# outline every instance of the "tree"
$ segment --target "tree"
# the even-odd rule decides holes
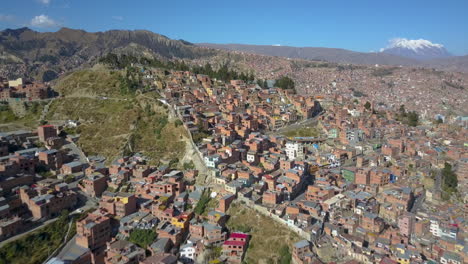
[[[131,232],[129,237],[129,241],[139,246],[144,249],[146,249],[149,245],[153,243],[157,236],[154,230],[150,229],[136,229]]]
[[[413,127],[418,125],[419,118],[418,114],[414,111],[407,113],[407,121],[408,125],[413,126]]]
[[[260,88],[266,88],[264,86],[264,82],[263,81],[259,79],[258,81],[257,79],[257,83]]]
[[[405,106],[403,105],[401,105],[399,109],[400,114],[406,114]]]
[[[413,127],[418,125],[419,121],[419,115],[414,111],[408,112],[407,113],[404,105],[401,105],[399,109],[399,112],[397,116],[397,120],[401,121],[403,123]]]
[[[202,195],[195,208],[194,211],[195,214],[200,215],[205,211],[206,206],[211,199],[209,195],[209,191],[207,191],[205,190]]]
[[[442,170],[442,175],[443,179],[444,187],[447,191],[455,191],[458,185],[458,180],[456,175],[453,171],[452,169],[452,165],[446,162],[443,169]]]
[[[193,161],[189,161],[191,162],[185,162],[183,165],[184,170],[190,170],[195,168],[195,163],[194,165]]]
[[[279,79],[276,80],[275,86],[276,86],[284,90],[294,90],[295,86],[295,85],[294,81],[290,78],[286,76],[284,76]]]
[[[370,102],[367,101],[364,105],[364,107],[368,110],[370,110],[371,106]]]
[[[178,127],[184,124],[183,123],[180,119],[179,120],[178,118],[175,122],[175,126]]]

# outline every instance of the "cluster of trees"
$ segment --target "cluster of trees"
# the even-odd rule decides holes
[[[268,88],[268,84],[266,79],[262,80],[263,79],[259,79],[258,78],[257,83],[260,87],[264,89]]]
[[[142,85],[142,80],[141,75],[136,68],[130,66],[126,68],[125,75],[120,77],[120,81],[121,85],[120,90],[121,94],[134,94],[138,88],[139,89]]]
[[[441,172],[443,181],[443,190],[449,194],[455,193],[457,191],[458,181],[457,176],[454,172],[452,166],[452,165],[446,162]]]
[[[191,71],[197,74],[202,74],[210,76],[210,78],[215,78],[219,80],[227,81],[237,79],[243,80],[247,82],[252,82],[255,78],[252,72],[248,73],[240,72],[240,73],[234,70],[230,70],[227,64],[223,64],[217,70],[209,63],[207,63],[203,66],[194,66],[192,67],[188,65],[183,61],[175,60],[177,61],[164,61],[145,57],[141,58],[129,55],[119,55],[112,53],[110,53],[98,59],[100,63],[106,64],[119,69],[124,69],[132,66],[135,64],[139,64],[143,66],[161,68],[169,70],[187,71]]]
[[[284,90],[291,90],[295,91],[295,85],[294,81],[290,78],[286,76],[284,76],[276,80],[275,85],[275,86],[280,88]]]
[[[183,169],[186,170],[190,170],[195,169],[195,165],[193,161],[189,161],[191,162],[185,162],[183,165]]]
[[[364,105],[364,107],[368,110],[372,109],[371,108],[371,104],[368,100]]]
[[[401,105],[397,116],[397,120],[407,125],[412,126],[414,127],[418,125],[419,120],[419,116],[415,111],[407,112],[404,105]]]
[[[64,238],[66,231],[65,227],[68,229],[69,215],[68,211],[64,210],[58,220],[40,229],[7,244],[0,248],[0,264],[6,264],[17,263],[26,264],[43,263],[50,253],[59,246]],[[69,237],[73,237],[76,228],[72,228]]]
[[[157,235],[155,231],[151,229],[136,229],[131,232],[129,237],[129,241],[145,249],[156,239]]]
[[[456,89],[463,90],[465,89],[465,87],[459,84],[458,84],[445,80],[443,83],[442,88],[446,88],[446,86],[448,86]]]
[[[119,69],[123,69],[127,67],[132,65],[134,63],[139,63],[139,59],[137,57],[128,55],[119,55],[112,53],[110,53],[100,58],[99,61],[101,63],[106,64]]]
[[[255,78],[253,73],[252,72],[248,73],[247,74],[243,72],[239,73],[237,71],[231,70],[229,69],[227,64],[224,64],[216,70],[214,70],[211,64],[207,63],[203,66],[196,66],[192,67],[191,71],[197,74],[202,74],[210,76],[210,78],[215,78],[226,82],[232,80],[242,80],[246,82],[250,82],[254,81]]]
[[[210,196],[210,192],[207,190],[205,190],[202,195],[195,208],[194,209],[194,213],[198,215],[199,215],[203,214],[208,203],[211,199]]]
[[[353,90],[353,96],[356,97],[364,97],[368,96],[366,94],[362,92],[357,90]]]

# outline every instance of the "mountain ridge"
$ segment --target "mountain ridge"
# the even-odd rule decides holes
[[[421,60],[394,55],[381,52],[372,52],[366,53],[337,48],[313,47],[300,47],[286,46],[264,45],[234,44],[196,43],[196,45],[204,47],[226,50],[258,54],[262,55],[282,57],[298,59],[315,60],[319,60],[337,63],[371,65],[379,64],[384,65],[402,66],[423,67],[442,69],[447,66],[447,69],[464,72],[468,72],[468,56],[456,56],[440,58],[428,60]],[[453,66],[450,61],[454,62]]]
[[[238,51],[263,55],[290,58],[323,61],[334,63],[364,65],[386,65],[434,68],[455,71],[468,72],[468,56],[443,58],[436,60],[421,61],[383,53],[364,53],[335,48],[324,48],[258,45],[228,44],[194,44],[185,40],[177,40],[146,30],[111,30],[99,32],[88,32],[82,29],[62,28],[55,32],[39,32],[24,27],[16,29],[6,29],[0,32],[0,75],[12,78],[31,75],[43,81],[48,81],[61,74],[78,68],[92,65],[98,58],[111,52],[119,54],[127,54],[137,56],[146,56],[165,59],[187,59],[196,61],[201,59],[212,58],[220,55],[228,57]]]
[[[9,68],[6,72],[17,72],[18,76],[31,72],[38,77],[46,71],[54,71],[56,74],[78,68],[83,65],[90,64],[98,58],[110,52],[135,53],[147,56],[156,56],[169,59],[178,58],[196,59],[200,57],[213,55],[216,51],[191,45],[184,41],[174,40],[162,35],[145,30],[112,30],[92,33],[77,29],[63,28],[55,32],[39,32],[26,28],[0,30],[0,63]],[[3,73],[0,67],[0,75]]]

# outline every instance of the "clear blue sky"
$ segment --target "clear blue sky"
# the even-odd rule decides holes
[[[192,42],[233,43],[325,47],[343,48],[358,51],[376,51],[387,45],[387,41],[392,38],[425,39],[442,44],[452,53],[458,55],[468,54],[468,0],[424,0],[395,0],[389,1],[371,0],[303,0],[299,1],[253,0],[164,0],[2,0],[0,4],[0,29],[27,26],[40,31],[56,31],[60,26],[83,29],[89,31],[102,31],[112,29],[145,29],[177,39],[184,39]]]

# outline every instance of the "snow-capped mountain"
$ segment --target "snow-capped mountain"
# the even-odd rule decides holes
[[[379,50],[384,53],[406,57],[421,60],[426,60],[438,58],[442,58],[452,56],[447,51],[442,44],[433,43],[427,40],[421,39],[412,40],[403,38],[397,38],[389,41],[389,45],[385,48]]]

